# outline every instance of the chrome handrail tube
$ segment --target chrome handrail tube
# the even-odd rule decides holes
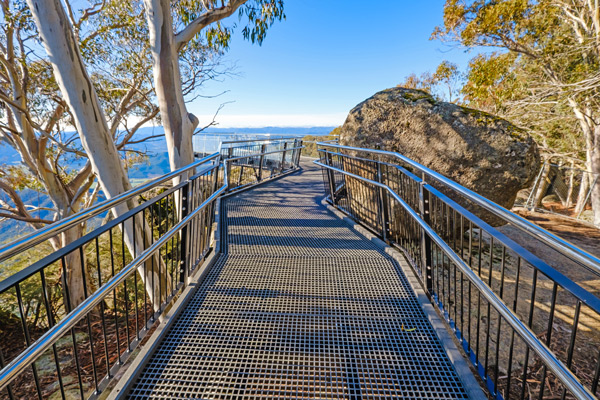
[[[225,141],[221,142],[221,145],[224,144],[247,143],[255,142],[276,141],[291,140],[301,138],[301,136],[297,136],[299,137],[281,137],[275,138],[261,139],[257,139],[251,140],[253,139],[245,140],[241,140]]]
[[[107,296],[120,284],[124,281],[157,251],[179,232],[201,211],[211,203],[227,189],[227,174],[224,174],[223,185],[195,209],[140,255],[126,266],[106,283],[74,309],[55,325],[0,371],[0,390],[4,389],[12,380],[34,362],[58,340],[71,329]],[[195,163],[183,169],[188,170],[198,165]]]
[[[294,147],[264,152],[259,152],[227,160],[218,152],[203,158],[183,168],[169,173],[113,198],[109,199],[70,217],[59,221],[39,231],[33,233],[0,249],[0,260],[8,259],[18,253],[33,247],[57,234],[73,227],[74,224],[80,223],[98,215],[170,179],[180,176],[186,172],[210,163],[210,169],[223,169],[223,176],[222,185],[200,205],[193,210],[149,247],[71,311],[66,314],[62,320],[51,327],[39,339],[32,343],[22,352],[0,370],[0,390],[4,389],[17,377],[33,364],[42,354],[55,345],[57,341],[71,330],[108,296],[112,293],[153,256],[158,251],[185,228],[203,210],[220,196],[228,192],[230,179],[227,166],[227,161],[231,164],[240,159],[258,157],[276,153],[290,153],[301,150],[305,146],[294,146]],[[193,179],[186,176],[186,180],[179,185],[184,187]],[[292,162],[295,170],[298,166],[296,162]]]
[[[207,162],[218,158],[221,154],[217,152],[194,162],[184,167],[166,174],[151,181],[95,205],[69,217],[60,220],[44,228],[35,231],[27,235],[0,248],[0,262],[4,261],[49,239],[54,236],[63,232],[69,229],[75,225],[94,217],[126,201],[159,185]]]
[[[475,273],[427,223],[396,193],[387,185],[343,170],[317,161],[312,161],[316,165],[373,185],[385,189],[410,215],[445,254],[452,261],[480,292],[485,298],[535,352],[556,375],[569,391],[579,399],[597,400],[595,396],[591,393],[567,367],[563,362],[556,358],[554,354],[544,343],[540,341],[535,333],[521,321],[515,315],[510,309]]]
[[[236,160],[249,158],[258,157],[265,155],[273,154],[277,153],[288,152],[305,148],[305,146],[301,146],[297,147],[277,150],[267,152],[257,153],[253,153],[248,155],[232,157],[233,158],[225,158],[224,161],[227,162],[236,161]]]
[[[515,214],[469,189],[466,188],[437,172],[422,165],[399,153],[390,151],[360,148],[321,142],[316,145],[338,149],[370,153],[384,155],[394,157],[398,159],[423,173],[429,175],[442,184],[460,194],[460,195],[518,228],[534,237],[565,256],[590,270],[600,277],[600,258],[585,252],[576,246],[538,226]]]

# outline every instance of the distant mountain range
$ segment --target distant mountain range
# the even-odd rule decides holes
[[[248,139],[256,137],[282,136],[289,137],[310,135],[317,136],[329,134],[335,127],[291,127],[287,128],[275,127],[249,128],[216,128],[212,127],[196,135],[194,139],[195,150],[201,152],[213,152],[217,150],[220,141],[227,140]],[[148,156],[147,161],[135,165],[129,168],[128,172],[132,185],[136,186],[147,180],[160,176],[169,171],[169,162],[164,137],[160,136],[131,146],[135,150],[144,151]],[[31,231],[30,227],[25,223],[12,220],[0,221],[0,243],[8,242]],[[44,207],[52,207],[50,200],[46,195],[27,189],[20,192],[25,204],[34,204]],[[12,147],[0,142],[0,165],[15,165],[21,162],[20,156]],[[162,135],[164,132],[162,127],[148,127],[140,129],[136,135],[136,139],[146,138],[152,136]],[[80,168],[85,160],[77,159],[72,162],[72,168]],[[51,212],[46,211],[40,211],[40,218],[52,218]],[[1,192],[0,196],[5,197]],[[100,193],[100,200],[103,199]]]
[[[329,134],[335,127],[334,126],[326,127],[272,127],[250,128],[220,128],[210,127],[203,131],[206,133],[238,133],[271,134],[277,134],[295,136],[299,136],[312,135],[317,136]]]
[[[210,127],[194,136],[200,138],[209,136],[214,140],[218,140],[222,135],[230,136],[230,139],[241,138],[245,138],[253,136],[269,136],[273,135],[282,136],[301,136],[310,135],[317,136],[329,134],[335,127],[271,127],[249,128],[222,128]],[[137,150],[144,150],[150,153],[165,153],[165,142],[163,137],[157,137],[145,142],[130,146]],[[20,162],[20,157],[14,149],[6,144],[0,142],[0,165],[11,164],[16,164]],[[163,135],[164,133],[162,126],[141,128],[136,135],[136,139],[152,136]]]

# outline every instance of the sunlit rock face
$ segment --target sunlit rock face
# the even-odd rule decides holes
[[[397,87],[379,92],[356,106],[350,112],[341,130],[340,144],[398,152],[438,172],[506,208],[512,207],[518,191],[527,186],[533,181],[540,164],[539,150],[532,137],[509,122],[496,116],[450,103],[437,101],[425,91]]]

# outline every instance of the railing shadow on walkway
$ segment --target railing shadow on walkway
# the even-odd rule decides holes
[[[241,151],[232,146],[230,152],[237,156],[230,161],[219,153],[204,157],[182,169],[169,173],[0,248],[0,257],[5,271],[11,268],[19,271],[0,280],[0,300],[2,316],[0,327],[4,340],[0,342],[0,394],[7,398],[47,398],[53,395],[62,398],[95,398],[102,393],[132,353],[147,337],[157,325],[160,316],[166,312],[189,282],[189,277],[214,249],[212,240],[215,203],[221,194],[274,178],[298,169],[301,141],[296,139],[265,142],[259,146],[269,151],[249,154],[246,142]],[[73,229],[87,229],[83,237],[54,252],[49,245],[55,238]],[[240,171],[265,170],[264,175],[253,180]],[[231,185],[227,174],[239,171],[242,178]],[[73,271],[78,272],[83,279],[72,280]],[[248,165],[254,159],[261,160],[261,164]],[[78,293],[82,296],[75,299],[72,293]]]
[[[6,339],[0,343],[0,391],[6,398],[99,397],[135,348],[141,344],[189,283],[190,276],[215,248],[212,236],[217,200],[224,192],[239,192],[298,170],[302,144],[297,138],[226,145],[220,152],[181,169],[0,249],[0,261],[22,260],[56,236],[84,223],[95,227],[81,239],[56,252],[39,256],[26,268],[0,282],[0,303],[10,305],[0,327]],[[597,335],[600,318],[600,299],[486,222],[489,215],[504,219],[587,270],[600,276],[600,261],[434,172],[399,154],[321,143],[319,166],[322,170],[328,202],[404,252],[427,293],[445,319],[494,398],[560,398],[597,399],[600,376],[600,341]],[[293,244],[272,233],[262,235],[262,245],[272,242],[282,249],[267,256],[290,258],[289,249],[306,251],[323,258],[333,250],[370,251],[368,242],[344,237],[346,244],[319,241],[305,235],[305,242]],[[257,205],[276,204],[283,211],[318,205],[319,196],[307,195],[314,186],[299,181],[286,195],[273,186],[252,194]],[[247,230],[254,227],[299,229],[307,224],[314,232],[328,225],[322,221],[293,220],[267,215],[241,217]],[[212,290],[247,297],[256,301],[292,297],[293,291],[231,287]],[[359,394],[358,361],[348,361],[346,381],[345,397]],[[374,299],[326,296],[322,300],[385,305],[404,301],[393,296]],[[81,269],[83,300],[76,303],[70,300],[69,271]],[[243,251],[256,243],[246,235],[229,231],[228,243]],[[324,337],[334,331],[336,340],[351,339],[352,333],[339,325],[318,332],[307,330]],[[138,203],[112,220],[97,222],[110,211],[136,199]],[[360,345],[337,343],[348,351],[347,360],[362,358]],[[279,204],[291,196],[305,197],[303,201]],[[319,300],[319,296],[294,294],[306,301]],[[214,267],[210,273],[222,274],[222,265]],[[410,379],[426,384],[417,372]],[[248,252],[240,262],[258,255]],[[388,337],[379,346],[397,338]],[[259,375],[249,380],[256,384]]]

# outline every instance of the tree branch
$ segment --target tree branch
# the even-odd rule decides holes
[[[175,46],[178,51],[198,33],[210,24],[221,20],[232,15],[239,7],[249,0],[231,0],[227,5],[209,10],[201,15],[184,28],[183,30],[175,35]]]
[[[43,219],[33,217],[29,216],[30,217],[23,216],[19,214],[8,213],[0,212],[0,218],[4,218],[13,219],[25,222],[32,224],[51,224],[56,221],[54,221]]]

